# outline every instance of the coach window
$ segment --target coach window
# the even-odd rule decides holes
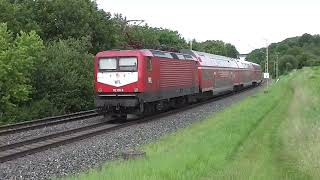
[[[151,72],[152,70],[152,61],[151,57],[146,57],[147,63],[147,71]]]

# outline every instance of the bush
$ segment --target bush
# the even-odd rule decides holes
[[[279,61],[279,64],[280,72],[284,73],[289,72],[293,69],[297,69],[298,67],[298,62],[297,58],[292,55],[286,55],[282,57],[281,57]]]
[[[54,104],[55,108],[59,109],[59,113],[68,113],[93,108],[93,55],[89,54],[88,51],[91,47],[88,38],[76,39],[62,40],[50,43],[46,50],[46,58],[44,63],[40,65],[35,87],[38,90],[36,99],[40,99],[47,98],[50,102]],[[58,111],[54,111],[53,114]]]
[[[7,28],[7,24],[0,24],[0,105],[0,121],[4,121],[7,122],[11,121],[15,121],[16,117],[16,112],[19,112],[19,107],[30,101],[32,93],[34,92],[34,87],[31,85],[32,77],[36,69],[36,64],[39,64],[41,61],[44,48],[43,42],[37,34],[33,31],[26,33],[22,32],[15,38],[13,38],[12,34]]]

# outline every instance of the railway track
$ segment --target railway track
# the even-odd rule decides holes
[[[31,154],[66,144],[97,135],[126,126],[133,123],[133,122],[126,123],[122,124],[111,124],[107,122],[103,122],[83,127],[69,130],[58,133],[40,137],[20,142],[2,146],[0,146],[0,163],[15,159]]]
[[[0,163],[12,160],[28,155],[43,151],[52,148],[71,143],[105,133],[126,127],[136,124],[158,119],[169,115],[174,114],[206,104],[221,99],[228,97],[235,93],[230,93],[222,95],[194,104],[190,105],[177,109],[138,119],[127,122],[117,124],[113,124],[109,122],[104,122],[98,123],[91,125],[69,130],[58,133],[40,137],[16,143],[0,146]],[[250,88],[245,88],[247,89],[242,90],[236,93],[242,92]]]
[[[45,118],[31,121],[23,122],[15,124],[10,125],[0,126],[0,136],[2,136],[17,133],[36,129],[66,123],[79,120],[86,119],[93,117],[99,116],[100,115],[94,111],[96,110],[91,110],[87,111],[84,111],[76,113],[58,116]]]

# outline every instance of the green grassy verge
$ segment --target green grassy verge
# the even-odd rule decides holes
[[[132,161],[118,161],[107,164],[99,170],[93,170],[76,177],[70,177],[70,179],[144,179],[148,180],[153,179],[319,179],[320,155],[320,120],[320,68],[306,68],[282,78],[278,83],[270,88],[268,93],[261,92],[225,110],[210,117],[206,120],[195,124],[174,134],[166,136],[156,143],[147,145],[141,148],[148,153],[146,158]]]

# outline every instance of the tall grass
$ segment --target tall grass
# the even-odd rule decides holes
[[[320,69],[312,68],[301,72],[290,82],[294,90],[294,95],[288,110],[286,121],[281,126],[280,136],[283,143],[283,152],[296,159],[296,163],[289,164],[289,166],[293,166],[300,171],[306,173],[311,178],[316,179],[320,179],[320,140]]]
[[[268,93],[261,92],[217,114],[213,115],[206,120],[195,124],[174,134],[166,136],[156,143],[145,145],[142,149],[147,152],[147,158],[131,161],[118,161],[107,164],[99,170],[92,170],[77,177],[71,177],[70,179],[175,179],[301,179],[320,178],[317,170],[320,166],[317,160],[320,155],[320,145],[317,141],[320,135],[320,130],[319,118],[320,110],[318,106],[320,85],[319,69],[306,69],[285,77],[278,83],[270,88]]]

